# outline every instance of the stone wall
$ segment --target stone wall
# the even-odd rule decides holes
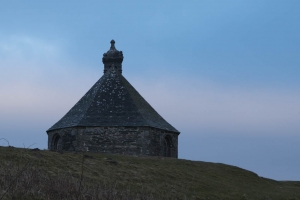
[[[178,157],[178,133],[172,132],[150,127],[75,127],[73,128],[67,128],[49,131],[48,134],[48,148],[51,150],[55,150],[54,140],[58,135],[62,140],[62,150],[71,151],[81,151],[83,150],[95,152],[119,154],[136,155],[163,156],[164,148],[164,138],[168,135],[172,138],[171,157]]]

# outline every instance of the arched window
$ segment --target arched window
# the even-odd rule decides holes
[[[172,140],[173,139],[169,136],[166,136],[164,139],[163,143],[164,157],[171,157]]]
[[[58,135],[57,135],[54,137],[53,150],[62,150],[62,138]]]

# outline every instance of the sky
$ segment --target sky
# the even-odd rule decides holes
[[[277,180],[300,180],[300,23],[300,1],[255,0],[247,1],[228,0],[150,1],[129,1],[29,0],[1,0],[0,5],[0,138],[6,138],[11,146],[47,149],[47,137],[46,130],[59,120],[88,90],[103,74],[102,55],[110,48],[110,40],[115,39],[117,49],[124,52],[123,75],[152,106],[160,115],[181,132],[179,138],[179,158],[229,164],[255,172],[260,176]],[[6,140],[0,140],[0,145],[7,146]]]

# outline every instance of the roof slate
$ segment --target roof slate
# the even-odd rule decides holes
[[[69,127],[82,126],[148,126],[180,133],[176,129],[161,117],[151,106],[135,89],[123,76],[115,67],[111,67],[92,87],[71,109],[67,114],[49,129],[47,131]]]

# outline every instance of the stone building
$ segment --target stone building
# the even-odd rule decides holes
[[[115,43],[112,39],[110,50],[103,55],[104,70],[104,74],[78,102],[72,107],[68,113],[64,116],[47,131],[48,137],[48,149],[53,150],[80,151],[84,150],[88,151],[118,154],[139,155],[178,157],[178,137],[180,132],[162,118],[122,75],[122,69],[123,53],[115,48]]]

